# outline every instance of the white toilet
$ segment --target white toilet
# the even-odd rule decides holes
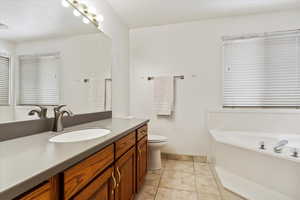
[[[149,169],[152,170],[156,170],[161,169],[161,148],[167,144],[167,137],[156,135],[148,135],[149,153]]]

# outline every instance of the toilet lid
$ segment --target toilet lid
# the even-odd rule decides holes
[[[162,136],[158,135],[148,135],[148,140],[151,144],[152,141],[152,143],[157,142],[155,143],[162,142],[166,142],[167,141],[167,137]]]

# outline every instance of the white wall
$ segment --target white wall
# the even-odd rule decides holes
[[[103,32],[110,36],[112,40],[112,47],[113,62],[112,70],[113,86],[112,98],[113,116],[127,116],[129,112],[129,31],[128,27],[114,11],[108,3],[104,0],[87,0],[88,4],[95,7],[104,17],[103,28]]]
[[[10,54],[14,54],[15,50],[15,43],[4,40],[0,40],[0,54],[2,53],[12,55]]]
[[[197,155],[205,155],[209,153],[209,144],[210,138],[207,131],[207,110],[212,109],[220,109],[221,105],[221,76],[222,53],[221,46],[222,44],[221,37],[225,35],[232,35],[248,33],[256,33],[272,31],[295,29],[300,28],[300,13],[298,9],[294,11],[273,13],[206,20],[177,24],[137,29],[130,30],[130,109],[131,115],[139,117],[151,118],[150,129],[150,133],[165,135],[169,138],[169,145],[164,151],[173,153]],[[159,119],[153,114],[152,99],[152,93],[153,85],[151,82],[141,78],[150,75],[166,75],[164,74],[181,75],[185,75],[185,80],[176,80],[176,99],[175,114],[172,119]]]

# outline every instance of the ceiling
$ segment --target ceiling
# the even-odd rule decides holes
[[[61,4],[61,0],[0,0],[0,24],[4,24],[8,26],[8,29],[0,28],[0,40],[6,40],[16,42],[26,41],[29,40],[46,39],[58,37],[99,32],[92,24],[87,25],[82,22],[80,18],[74,16],[71,8],[64,8]]]
[[[127,23],[130,28],[144,27],[158,25],[177,23],[210,18],[233,16],[275,11],[283,10],[300,7],[300,0],[107,0],[122,19]]]

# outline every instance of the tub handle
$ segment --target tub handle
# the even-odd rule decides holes
[[[298,149],[297,148],[293,148],[291,149],[292,155],[290,156],[297,158],[299,157]]]

